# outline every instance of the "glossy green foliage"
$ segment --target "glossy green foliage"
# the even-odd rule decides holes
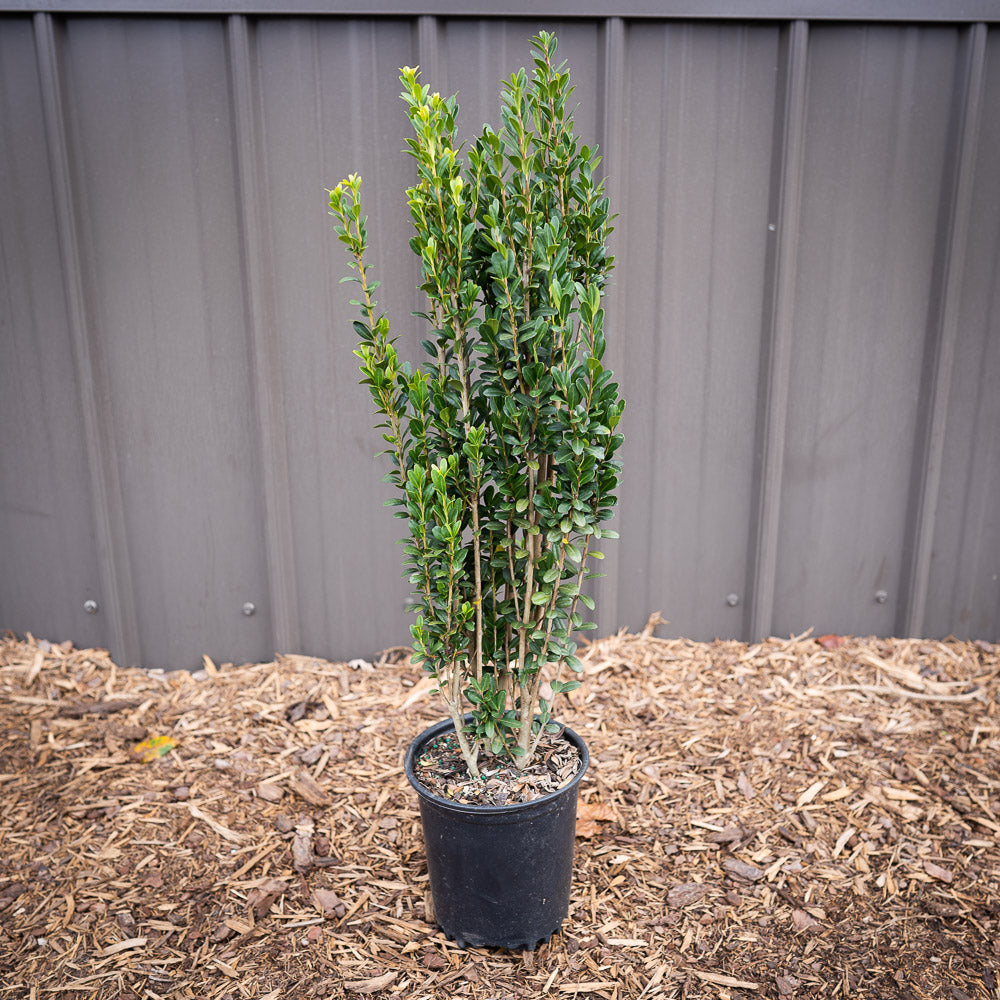
[[[573,134],[569,72],[554,62],[556,38],[544,32],[533,40],[534,68],[530,78],[523,69],[502,83],[500,128],[486,128],[462,157],[455,132],[457,98],[443,98],[419,82],[417,69],[403,68],[400,79],[414,133],[407,148],[416,165],[416,183],[407,191],[414,232],[409,246],[420,259],[427,310],[426,363],[416,371],[398,357],[385,316],[377,313],[374,283],[364,265],[367,233],[360,207],[360,178],[354,174],[329,193],[338,236],[348,249],[361,291],[357,357],[375,406],[400,495],[391,502],[410,527],[405,547],[408,576],[419,602],[412,634],[416,657],[435,677],[455,719],[471,709],[474,719],[462,742],[474,772],[479,750],[529,757],[551,715],[541,687],[543,668],[553,666],[552,693],[576,686],[558,679],[561,670],[580,671],[573,635],[590,626],[578,609],[593,609],[593,600],[581,590],[595,541],[616,534],[602,526],[612,517],[620,474],[618,425],[625,403],[605,366],[603,291],[612,262],[605,246],[611,220],[602,182],[594,176],[600,157]]]

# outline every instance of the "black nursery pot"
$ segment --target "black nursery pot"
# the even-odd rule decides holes
[[[567,727],[562,735],[581,752],[581,769],[566,786],[530,802],[496,806],[458,803],[432,794],[417,779],[414,765],[426,745],[455,726],[447,719],[425,730],[411,743],[405,758],[405,773],[418,794],[436,920],[444,933],[462,947],[533,948],[558,930],[568,912],[572,874],[578,787],[590,760],[584,740]]]

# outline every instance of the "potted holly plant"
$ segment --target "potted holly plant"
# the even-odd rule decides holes
[[[604,525],[612,518],[620,475],[618,426],[625,403],[605,366],[603,291],[613,260],[605,247],[611,221],[595,150],[574,136],[567,64],[555,65],[556,38],[544,31],[532,40],[534,72],[519,71],[502,83],[500,129],[489,127],[463,152],[456,139],[457,98],[432,93],[409,66],[399,76],[414,136],[406,141],[416,164],[416,182],[407,192],[414,233],[409,245],[420,261],[428,330],[425,365],[415,369],[398,354],[387,317],[378,311],[358,176],[353,174],[328,193],[338,237],[348,250],[361,316],[355,323],[361,372],[375,404],[392,468],[386,478],[399,490],[390,503],[407,525],[406,571],[416,599],[416,620],[411,629],[415,661],[433,676],[449,717],[412,741],[405,771],[419,794],[435,915],[443,930],[461,944],[531,947],[557,930],[568,911],[577,789],[589,757],[582,739],[552,719],[554,697],[579,687],[576,632],[597,627],[582,616],[595,605],[586,588],[596,542],[617,536]]]

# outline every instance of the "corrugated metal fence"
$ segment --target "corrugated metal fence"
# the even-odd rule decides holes
[[[629,401],[618,541],[608,547],[598,620],[605,633],[663,611],[671,634],[754,638],[803,630],[996,637],[1000,624],[1000,45],[997,4],[882,4],[880,24],[831,18],[832,4],[756,3],[756,18],[720,5],[689,21],[669,3],[609,13],[549,4],[553,17],[468,17],[457,7],[415,17],[396,2],[368,17],[195,6],[139,15],[67,2],[42,11],[5,0],[0,15],[0,427],[0,627],[109,647],[123,662],[192,667],[203,654],[238,662],[283,650],[346,658],[407,641],[406,592],[369,412],[357,380],[342,255],[326,213],[326,190],[352,169],[363,173],[384,297],[404,341],[418,342],[416,272],[407,247],[405,121],[396,67],[418,63],[435,90],[459,92],[467,135],[497,116],[499,78],[529,61],[527,40],[540,26],[555,30],[577,86],[579,131],[602,147],[617,221],[617,267],[608,297],[610,358]]]

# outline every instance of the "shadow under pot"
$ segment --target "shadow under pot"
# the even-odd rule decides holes
[[[501,805],[486,805],[456,802],[431,793],[419,781],[414,768],[423,751],[439,737],[455,730],[451,719],[430,727],[412,741],[405,757],[405,774],[418,794],[435,918],[444,933],[462,947],[533,948],[559,930],[568,912],[572,878],[578,787],[590,760],[585,742],[567,727],[562,734],[580,753],[580,769],[566,785],[532,801]]]

